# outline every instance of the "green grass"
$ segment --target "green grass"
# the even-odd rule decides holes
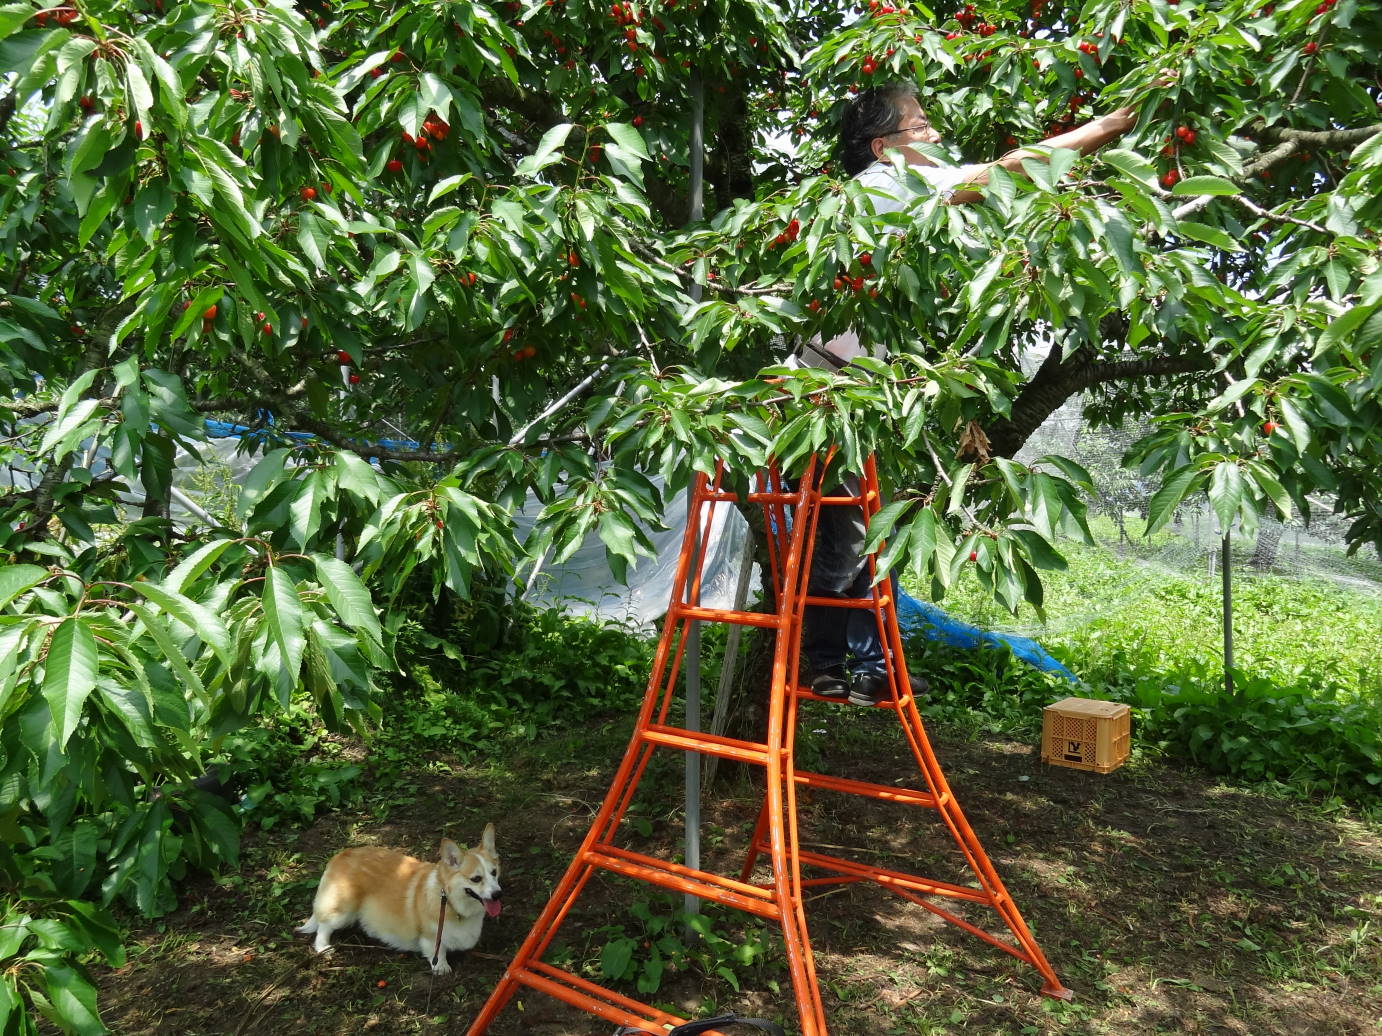
[[[1224,691],[1222,580],[1208,574],[1203,552],[1180,549],[1167,533],[1114,548],[1065,544],[1068,571],[1046,573],[1046,624],[1029,612],[1013,617],[985,598],[975,579],[965,579],[939,604],[954,617],[986,629],[1011,629],[1036,639],[1082,681],[1079,689],[1015,662],[1003,651],[961,651],[919,641],[912,649],[936,686],[931,708],[937,716],[972,728],[1029,735],[1039,722],[1039,706],[1067,693],[1126,702],[1135,707],[1135,738],[1141,745],[1244,780],[1282,783],[1306,794],[1341,795],[1363,801],[1376,795],[1382,775],[1382,596],[1319,576],[1304,578],[1254,574],[1247,565],[1251,544],[1234,554],[1233,580],[1234,695]],[[1338,551],[1332,567],[1364,580],[1375,567],[1369,559],[1347,559]]]
[[[985,596],[976,579],[965,579],[939,604],[955,617],[987,629],[1017,628],[1038,640],[1081,678],[1094,682],[1122,682],[1132,673],[1176,682],[1182,674],[1222,671],[1223,647],[1222,590],[1219,574],[1209,577],[1203,554],[1177,549],[1168,533],[1144,540],[1131,529],[1135,537],[1123,556],[1106,546],[1061,545],[1070,567],[1066,572],[1045,572],[1047,633],[1030,609],[1015,618]],[[1327,579],[1254,574],[1246,564],[1251,544],[1236,553],[1233,577],[1233,629],[1236,668],[1286,687],[1306,683],[1374,703],[1382,698],[1382,585],[1374,595]],[[1340,550],[1334,559],[1343,571],[1346,561],[1359,578],[1377,567],[1365,559],[1346,559]],[[1182,563],[1180,569],[1165,567],[1168,559]]]

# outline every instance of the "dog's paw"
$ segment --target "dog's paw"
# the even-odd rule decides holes
[[[438,959],[437,963],[432,966],[432,971],[434,975],[442,976],[451,975],[453,970],[448,962],[444,954]]]

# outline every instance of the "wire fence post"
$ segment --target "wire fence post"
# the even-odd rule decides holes
[[[1231,561],[1231,529],[1225,529],[1222,536],[1221,549],[1223,631],[1224,655],[1224,681],[1226,693],[1230,698],[1234,694],[1233,671],[1234,662],[1233,649],[1232,596]]]

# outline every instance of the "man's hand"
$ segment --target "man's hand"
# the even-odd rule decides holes
[[[1137,110],[1131,107],[1122,107],[1104,116],[1099,120],[1112,136],[1120,136],[1133,128],[1137,121]]]

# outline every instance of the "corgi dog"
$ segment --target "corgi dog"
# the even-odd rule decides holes
[[[431,962],[434,974],[451,974],[446,952],[469,950],[477,943],[485,917],[497,917],[501,910],[500,862],[495,849],[494,824],[485,825],[480,846],[463,851],[450,838],[441,840],[439,861],[429,864],[396,851],[375,847],[359,847],[342,850],[328,862],[315,895],[311,916],[296,932],[315,935],[314,949],[318,953],[329,951],[332,932],[357,922],[368,935],[400,950],[416,949]],[[440,947],[437,953],[439,918],[443,918]]]

